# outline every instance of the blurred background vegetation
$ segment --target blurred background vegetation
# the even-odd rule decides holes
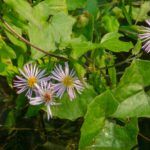
[[[88,80],[89,84],[93,86],[92,90],[90,89],[85,92],[83,97],[79,97],[77,100],[87,99],[87,103],[97,95],[109,89],[116,88],[125,69],[130,65],[132,60],[140,58],[140,59],[149,60],[150,56],[141,50],[141,42],[138,38],[138,34],[141,26],[146,26],[145,20],[150,16],[150,0],[140,0],[0,0],[0,149],[20,150],[33,149],[39,150],[43,149],[62,150],[73,150],[78,149],[79,142],[81,133],[80,130],[84,120],[83,115],[86,111],[86,106],[83,104],[84,109],[80,113],[79,104],[75,102],[70,108],[66,104],[60,112],[54,112],[54,118],[47,122],[45,112],[39,107],[29,106],[28,101],[23,94],[17,95],[14,88],[12,86],[12,82],[15,76],[18,72],[18,68],[22,68],[25,63],[34,61],[39,64],[41,68],[46,68],[49,72],[56,63],[71,60],[71,64],[75,69],[80,77],[86,76]],[[143,117],[138,118],[139,133],[137,136],[138,143],[132,147],[132,150],[150,150],[150,119]],[[76,110],[72,111],[72,107],[75,105]],[[147,92],[150,88],[146,87],[144,90]],[[118,119],[118,124],[123,124]],[[96,70],[101,67],[100,71]],[[109,146],[109,150],[113,149]]]

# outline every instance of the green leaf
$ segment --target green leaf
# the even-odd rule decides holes
[[[1,39],[0,40],[0,57],[3,58],[12,58],[12,59],[16,58],[16,55],[13,49],[9,46]]]
[[[29,3],[24,0],[18,0],[17,2],[14,0],[5,0],[6,3],[10,6],[21,16],[25,19],[29,21],[28,26],[28,31],[30,42],[36,46],[46,51],[53,51],[57,49],[57,45],[62,41],[69,40],[71,37],[72,31],[72,27],[75,21],[73,18],[66,13],[66,5],[65,0],[61,1],[57,0],[53,0],[49,1],[47,0],[38,4],[38,5],[32,8]],[[38,51],[33,48],[31,48],[31,55],[33,59],[36,59],[41,57],[45,55],[44,54]],[[58,11],[59,9],[63,11]],[[39,13],[42,11],[44,13]],[[54,16],[49,16],[52,15]]]
[[[59,13],[55,15],[52,18],[50,23],[47,23],[41,26],[40,28],[31,24],[29,26],[29,35],[31,42],[32,43],[37,46],[45,50],[46,51],[53,51],[57,49],[56,44],[57,44],[63,41],[71,39],[72,27],[74,23],[74,19],[71,17],[63,13]],[[38,52],[33,48],[31,49],[32,57],[34,59],[42,57],[44,54],[40,52]]]
[[[25,53],[27,49],[27,48],[26,44],[18,39],[13,35],[9,32],[7,31],[5,31],[6,34],[10,41],[15,45],[19,47],[19,51],[16,52],[20,52]],[[22,33],[21,29],[13,25],[10,26],[14,29],[12,30],[16,30],[14,31],[20,35],[22,34]]]
[[[102,24],[106,31],[109,32],[113,32],[118,31],[119,27],[119,23],[117,19],[113,16],[107,15],[105,15],[102,19]]]
[[[39,112],[42,107],[42,105],[38,105],[34,106],[30,105],[28,108],[27,112],[26,113],[27,118],[28,117],[32,117],[37,116]]]
[[[88,149],[93,150],[131,150],[137,143],[137,138],[138,130],[137,123],[137,119],[132,119],[123,127],[124,126],[120,126],[112,122],[106,120],[103,128],[96,137],[93,141],[92,145],[89,146]]]
[[[133,62],[129,68],[127,68],[118,86],[114,91],[114,94],[116,98],[120,103],[120,104],[118,107],[117,112],[115,112],[114,116],[119,117],[137,117],[150,116],[150,99],[143,90],[144,90],[144,88],[149,86],[150,84],[149,78],[150,70],[148,69],[150,65],[150,61],[142,60],[135,60],[137,61],[133,61]]]
[[[15,120],[14,111],[13,110],[9,112],[5,121],[4,127],[5,126],[6,128],[10,128],[14,126],[16,121]]]
[[[118,39],[121,37],[122,37],[122,35],[118,33],[114,32],[110,32],[112,33],[108,33],[105,35],[104,36],[101,41],[101,46],[104,48],[114,52],[128,52],[132,47],[133,49],[133,45],[132,42],[125,42]]]
[[[25,106],[26,104],[26,99],[24,93],[19,95],[18,96],[16,100],[16,109],[19,109]]]
[[[98,96],[89,104],[86,115],[85,114],[84,122],[81,129],[81,136],[79,146],[80,149],[85,149],[90,145],[92,144],[93,140],[103,128],[105,123],[105,119],[115,111],[118,104],[114,97],[113,96],[110,91],[107,91],[102,94]]]
[[[150,61],[144,60],[134,60],[131,65],[126,69],[116,90],[115,91],[115,95],[119,101],[121,101],[134,94],[135,93],[139,92],[140,91],[144,89],[142,88],[149,86],[150,84],[149,76],[150,74],[150,70],[148,69],[146,69],[150,67]]]
[[[67,7],[66,0],[45,0],[39,3],[37,4],[39,5],[34,6],[33,9],[34,15],[38,17],[38,19],[39,17],[41,21],[47,21],[47,19],[51,16],[49,15],[54,15],[61,12],[64,13],[68,14],[67,13]],[[40,13],[41,12],[43,13]]]
[[[134,117],[150,117],[150,97],[143,91],[139,92],[138,93],[133,95],[126,99],[121,103],[119,105],[116,111],[112,116],[115,117],[119,118]]]
[[[84,78],[86,71],[84,67],[80,64],[78,62],[74,61],[73,64],[77,73],[77,74],[82,80]]]
[[[142,44],[140,40],[138,40],[133,49],[132,52],[133,55],[137,55],[140,51],[142,47],[141,44]]]
[[[67,0],[68,11],[69,10],[74,10],[78,8],[83,8],[85,5],[87,0],[78,0],[80,1],[74,0]]]
[[[97,14],[99,10],[98,8],[98,4],[97,0],[94,0],[90,1],[92,0],[87,0],[86,6],[85,10],[86,10],[96,18]]]
[[[5,2],[18,13],[22,17],[27,20],[31,22],[33,22],[31,23],[38,26],[39,22],[38,17],[33,14],[33,12],[32,8],[28,2],[24,0],[16,0],[18,1],[14,0],[4,0],[4,2]]]
[[[87,109],[87,105],[91,102],[96,95],[96,94],[93,89],[92,87],[87,87],[83,92],[82,94],[78,95],[77,96],[73,101],[70,101],[68,95],[65,95],[60,101],[60,105],[56,106],[54,106],[52,107],[52,111],[53,115],[58,117],[64,119],[74,120],[80,117],[83,117],[85,114]]]
[[[137,21],[146,21],[144,20],[148,19],[149,16],[148,13],[150,10],[150,2],[148,1],[144,1],[141,5],[140,9],[139,7],[132,7],[132,18]],[[126,6],[127,9],[130,9],[128,8],[130,7]]]
[[[0,62],[0,73],[4,71],[5,71],[5,70],[7,66],[6,64]]]
[[[72,57],[75,59],[77,59],[87,52],[91,50],[93,50],[101,46],[99,45],[101,44],[94,43],[87,41],[86,42],[83,38],[79,37],[80,38],[75,38],[67,42],[66,45],[68,45],[68,47],[72,48],[71,54],[71,58]]]

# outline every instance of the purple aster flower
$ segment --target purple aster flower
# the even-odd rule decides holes
[[[20,74],[21,72],[22,77],[20,76],[16,76],[16,80],[15,78],[13,85],[16,89],[17,87],[17,93],[19,94],[25,91],[27,91],[26,96],[30,95],[29,96],[33,95],[32,94],[33,89],[34,91],[35,85],[35,84],[39,84],[40,82],[44,80],[44,81],[48,81],[49,79],[49,77],[45,77],[45,70],[43,70],[41,71],[36,65],[36,64],[34,65],[30,64],[26,64],[23,68],[23,70],[19,69]]]
[[[143,44],[142,48],[148,53],[150,52],[150,27],[145,27],[140,31],[144,33],[140,34],[139,35],[140,40],[141,39],[144,44]],[[145,21],[147,22],[146,23],[150,26],[150,19]]]
[[[46,105],[47,109],[47,113],[48,121],[51,117],[52,119],[52,113],[50,107],[52,105],[57,105],[60,103],[55,103],[54,100],[54,89],[51,83],[45,82],[47,81],[42,81],[40,85],[40,86],[37,84],[35,84],[36,90],[36,97],[32,98],[33,97],[28,96],[28,98],[30,101],[29,103],[32,105],[38,105],[44,103]]]
[[[70,100],[73,100],[76,96],[76,90],[80,95],[81,93],[82,92],[84,88],[83,83],[79,80],[77,76],[75,76],[75,71],[72,69],[69,73],[69,67],[67,62],[66,61],[64,71],[61,65],[57,66],[56,67],[52,72],[51,79],[53,79],[57,81],[57,82],[58,83],[54,84],[54,88],[57,96],[60,98],[62,97],[65,91],[67,91],[68,94],[70,98]]]

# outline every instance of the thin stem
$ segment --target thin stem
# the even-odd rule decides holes
[[[150,143],[150,138],[147,137],[140,133],[137,134],[147,141],[149,141]]]
[[[17,39],[19,39],[28,45],[29,45],[39,51],[43,53],[52,57],[53,57],[67,61],[68,60],[70,60],[68,58],[54,54],[46,51],[36,46],[31,43],[26,39],[17,33],[6,21],[1,18],[0,19],[5,26],[8,31],[13,35],[17,37],[19,38]]]
[[[96,65],[96,68],[101,70],[108,69],[114,67],[118,67],[122,65],[130,62],[136,58],[139,58],[137,57],[141,56],[141,54],[137,55],[135,57],[129,58],[125,60],[120,62],[113,65],[102,67],[100,67]],[[86,59],[92,63],[94,62],[91,60],[91,59],[86,56],[85,57]]]

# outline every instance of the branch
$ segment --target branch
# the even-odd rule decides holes
[[[102,70],[108,69],[114,67],[118,67],[122,65],[130,62],[136,58],[138,58],[141,54],[137,55],[135,57],[129,58],[123,61],[116,63],[116,64],[103,67],[100,67],[96,65],[95,66],[97,69]],[[93,63],[93,60],[92,60],[85,55],[84,56],[89,62]]]
[[[149,141],[150,143],[150,138],[147,137],[140,133],[137,134],[147,141]]]
[[[36,46],[31,43],[26,39],[17,33],[6,21],[1,18],[0,19],[5,26],[8,31],[13,35],[17,37],[19,38],[17,39],[19,39],[28,45],[29,45],[39,51],[43,53],[52,57],[53,57],[67,61],[70,60],[68,58],[54,54],[46,51]]]

